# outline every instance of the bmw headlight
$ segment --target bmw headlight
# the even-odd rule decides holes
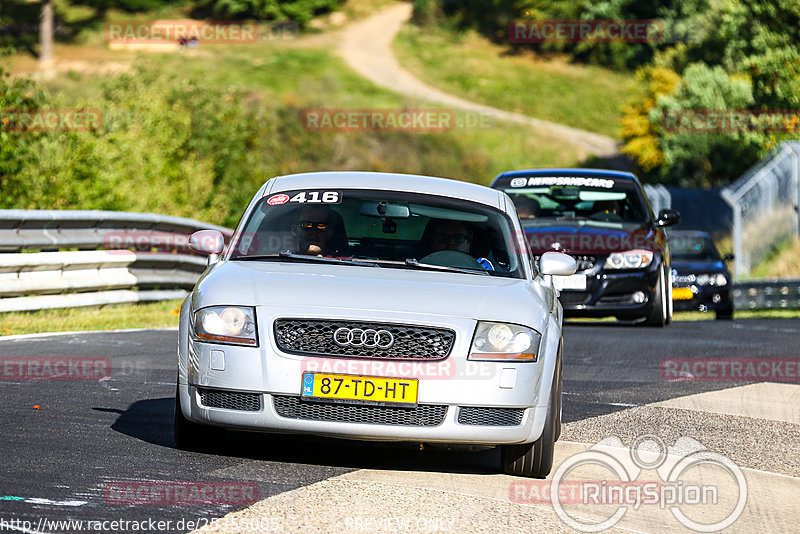
[[[610,254],[606,260],[604,267],[607,269],[638,269],[646,267],[652,262],[654,255],[653,251],[641,250],[637,249],[623,252]]]
[[[201,309],[195,313],[194,322],[194,329],[196,340],[257,346],[255,315],[254,309],[250,307],[226,306],[214,306]]]
[[[472,360],[529,361],[536,361],[541,340],[541,334],[530,328],[523,326],[505,323],[485,322],[479,322],[476,331],[468,359]]]

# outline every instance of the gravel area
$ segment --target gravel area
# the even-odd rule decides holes
[[[662,438],[667,445],[672,445],[679,437],[686,436],[695,439],[711,450],[725,455],[739,466],[792,476],[800,477],[800,425],[789,423],[722,414],[710,414],[706,412],[653,406],[641,406],[605,415],[565,424],[562,430],[562,440],[584,443],[596,443],[610,436],[618,436],[627,446],[638,436],[645,434],[654,434]]]

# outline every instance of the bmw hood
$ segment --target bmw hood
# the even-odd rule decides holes
[[[431,316],[447,316],[480,320],[493,320],[541,326],[546,319],[547,312],[546,293],[539,283],[528,280],[435,271],[322,264],[246,261],[231,261],[218,264],[207,271],[196,286],[192,298],[192,309],[215,305],[234,305],[320,309],[320,314],[336,316],[336,310],[376,311],[375,318],[385,311]]]
[[[607,254],[635,249],[644,249],[660,252],[663,248],[663,243],[659,234],[651,229],[639,226],[631,230],[567,224],[529,227],[525,228],[526,236],[534,253],[539,254],[549,251],[557,251],[578,254]]]

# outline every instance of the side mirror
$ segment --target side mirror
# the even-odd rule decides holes
[[[730,261],[736,258],[735,257],[733,254],[725,254],[722,259],[723,259],[724,262]]]
[[[541,257],[539,261],[539,270],[542,274],[547,275],[569,276],[575,273],[577,269],[577,264],[575,259],[569,255],[557,252],[545,252]]]
[[[672,226],[678,223],[681,219],[680,214],[677,210],[669,209],[664,209],[659,212],[658,218],[655,223],[655,227],[663,227]]]
[[[225,243],[223,234],[216,230],[202,230],[192,234],[189,239],[189,246],[192,251],[200,254],[209,256],[209,265],[213,263],[217,260],[217,256],[223,251]]]

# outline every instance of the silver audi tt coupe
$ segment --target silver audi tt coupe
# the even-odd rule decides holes
[[[216,231],[197,232],[189,241],[195,252],[209,254],[209,266],[181,308],[174,432],[178,448],[204,447],[221,428],[284,433],[302,433],[364,440],[500,446],[505,473],[542,478],[549,473],[561,423],[562,313],[552,276],[570,276],[576,269],[574,258],[549,251],[535,265],[512,201],[504,192],[464,182],[424,176],[363,172],[321,172],[276,177],[266,182],[252,199],[229,243]]]

